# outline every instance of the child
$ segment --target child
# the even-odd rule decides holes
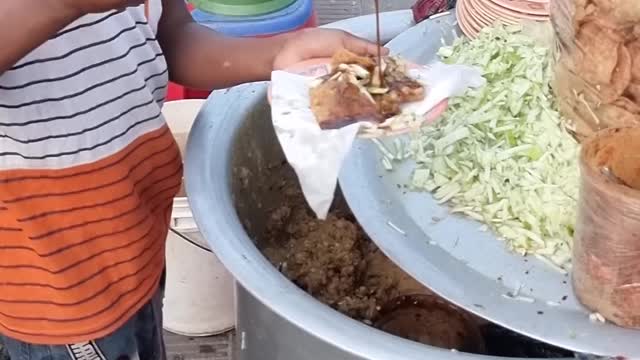
[[[1,0],[0,5],[0,193],[0,335],[13,360],[70,359],[164,359],[159,286],[164,269],[164,244],[174,196],[180,187],[182,172],[181,156],[160,112],[169,79],[192,88],[222,88],[245,82],[267,80],[273,69],[280,69],[309,58],[330,56],[343,47],[360,54],[375,54],[375,45],[339,31],[315,29],[264,39],[227,38],[193,22],[182,0],[84,0],[83,0]]]

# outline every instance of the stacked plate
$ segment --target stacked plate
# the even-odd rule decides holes
[[[554,0],[457,0],[456,13],[459,25],[464,33],[469,37],[476,37],[482,28],[493,25],[497,23],[510,24],[515,24],[523,20],[538,21],[549,21],[549,2]]]

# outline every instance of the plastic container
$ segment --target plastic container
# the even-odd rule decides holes
[[[290,5],[296,0],[190,0],[190,3],[194,4],[195,7],[206,12],[232,16],[252,16],[265,14],[280,10]]]
[[[197,9],[192,12],[193,18],[199,23],[207,26],[219,32],[230,36],[249,37],[269,36],[294,31],[302,28],[316,26],[315,19],[314,9],[312,0],[297,0],[285,7],[277,11],[264,14],[247,16],[227,16],[222,14],[207,12]]]
[[[640,128],[613,128],[599,132],[583,144],[580,162],[582,176],[578,215],[573,250],[573,283],[576,294],[581,302],[587,307],[615,324],[626,327],[640,329],[640,163],[637,155],[640,150]]]
[[[233,279],[213,252],[210,251],[206,242],[200,233],[194,220],[185,194],[182,190],[174,200],[171,228],[183,236],[170,231],[167,238],[166,259],[167,274],[163,312],[165,329],[174,333],[189,336],[208,336],[231,330],[235,324]],[[193,122],[204,102],[203,100],[184,100],[166,103],[162,111],[178,143],[183,155],[189,131]]]
[[[264,37],[291,32],[305,28],[317,27],[317,17],[315,13],[312,0],[297,0],[284,9],[264,15],[256,16],[227,16],[205,12],[197,9],[193,11],[192,15],[196,21],[226,35],[240,37]],[[206,99],[211,91],[206,91],[186,88],[170,82],[168,90],[167,100],[194,99]]]
[[[640,125],[640,8],[638,0],[587,1],[583,0],[555,0],[550,2],[552,21],[558,41],[559,52],[554,86],[561,110],[579,139],[584,139],[598,131],[609,127],[632,126]]]

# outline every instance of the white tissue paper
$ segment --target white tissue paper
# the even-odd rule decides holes
[[[319,219],[325,219],[333,200],[341,167],[362,125],[356,124],[333,130],[321,130],[310,108],[309,90],[313,77],[304,76],[282,71],[274,71],[271,78],[271,97],[272,119],[277,136],[288,162],[292,166],[296,173],[306,200]],[[409,75],[425,85],[427,96],[423,101],[407,104],[402,109],[402,113],[412,113],[423,117],[440,102],[450,97],[462,95],[469,87],[481,87],[486,82],[478,68],[461,65],[449,65],[437,62],[425,66],[409,70]]]

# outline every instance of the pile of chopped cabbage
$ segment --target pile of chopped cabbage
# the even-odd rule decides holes
[[[453,45],[440,49],[439,54],[443,62],[473,65],[481,68],[488,83],[484,87],[468,91],[464,96],[450,99],[449,108],[439,122],[425,128],[411,140],[411,154],[417,165],[412,177],[412,187],[431,192],[440,203],[448,203],[453,213],[462,213],[485,224],[507,242],[511,249],[521,254],[534,254],[564,269],[570,268],[571,247],[576,215],[579,176],[578,161],[579,144],[565,131],[550,89],[551,71],[549,49],[536,43],[534,39],[523,34],[519,26],[500,26],[486,29],[474,40],[458,39]]]

